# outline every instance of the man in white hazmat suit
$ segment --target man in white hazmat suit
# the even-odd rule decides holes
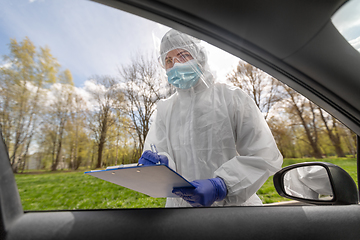
[[[263,116],[251,98],[240,89],[221,83],[215,83],[207,64],[207,56],[199,40],[175,30],[171,30],[163,36],[160,48],[160,60],[166,71],[169,83],[176,87],[176,93],[167,99],[158,101],[156,117],[147,136],[142,157],[139,159],[139,163],[152,164],[159,161],[166,164],[194,184],[196,188],[191,191],[185,188],[174,189],[173,193],[181,198],[167,198],[166,207],[176,207],[261,205],[262,203],[256,193],[268,178],[281,168],[282,158],[267,124]],[[155,144],[159,155],[149,151],[151,144]]]

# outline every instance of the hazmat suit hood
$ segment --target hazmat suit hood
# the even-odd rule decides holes
[[[169,52],[175,49],[182,49],[187,51],[191,54],[195,61],[191,61],[192,68],[195,69],[199,66],[201,73],[199,81],[194,87],[195,88],[209,87],[214,83],[213,76],[209,69],[207,61],[207,54],[205,49],[200,40],[194,37],[190,36],[186,34],[173,29],[171,29],[164,35],[161,41],[160,48],[160,55],[159,60],[162,66],[165,68],[165,58]],[[178,91],[184,90],[177,88]]]

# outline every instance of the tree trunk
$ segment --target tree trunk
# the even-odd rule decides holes
[[[312,143],[311,145],[313,149],[313,153],[312,151],[313,157],[314,157],[318,159],[322,159],[323,158],[322,155],[321,151],[317,145],[317,144]]]
[[[59,143],[58,145],[56,157],[55,161],[52,166],[51,171],[56,171],[59,161],[61,153],[62,141],[62,139],[59,139]]]
[[[328,123],[323,114],[321,109],[319,107],[320,114],[327,131],[329,138],[331,141],[335,149],[336,153],[338,157],[345,157],[345,155],[341,146],[341,140],[337,130],[336,121],[334,117],[332,117],[333,126],[332,129],[330,129],[327,123]],[[332,132],[335,131],[335,134]]]
[[[335,119],[333,118],[334,125],[333,128],[335,132],[335,136],[333,133],[333,144],[335,148],[336,153],[338,157],[345,157],[345,154],[341,146],[341,139],[335,123]]]
[[[60,131],[59,136],[58,147],[57,149],[55,162],[53,164],[51,168],[51,171],[56,171],[60,158],[61,154],[62,142],[63,138],[63,134],[65,126],[66,119],[63,119],[61,123],[60,124]]]
[[[91,168],[94,164],[94,162],[95,150],[96,144],[94,142],[92,150],[91,163]]]
[[[100,137],[98,147],[98,159],[96,168],[100,168],[102,163],[102,156],[104,145],[106,141],[106,136],[108,125],[108,111],[105,111],[104,117],[102,121],[102,124]]]
[[[76,162],[76,164],[74,170],[77,170],[80,166],[82,161],[82,157],[81,156],[77,157]]]
[[[96,168],[101,168],[102,160],[102,156],[104,144],[104,141],[100,141],[99,145],[98,146],[98,159],[97,163]]]
[[[312,124],[311,124],[305,120],[304,116],[303,115],[304,110],[299,108],[295,99],[295,96],[294,91],[288,88],[286,89],[291,99],[292,103],[291,103],[295,110],[296,114],[300,120],[302,125],[304,129],[308,140],[312,149],[312,155],[313,157],[321,159],[322,158],[322,154],[320,148],[319,150],[318,141],[315,118],[315,114],[313,106],[311,102],[309,102],[309,104],[313,118],[311,122]],[[310,128],[311,126],[312,125],[313,130],[312,134]],[[304,101],[302,105],[305,105]]]
[[[335,150],[338,157],[346,157],[344,152],[341,146],[339,145],[335,145]]]
[[[322,158],[322,154],[318,146],[317,140],[316,139],[314,140],[311,134],[307,124],[306,124],[305,120],[302,115],[300,111],[296,106],[298,114],[298,116],[300,119],[305,130],[306,134],[307,137],[310,143],[310,145],[313,151],[312,152],[313,157],[318,158],[316,159],[320,159]]]

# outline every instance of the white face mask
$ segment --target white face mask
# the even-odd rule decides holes
[[[175,63],[173,67],[172,68],[167,70],[168,82],[174,86],[178,88],[184,89],[188,89],[196,85],[202,73],[198,64],[195,59],[188,61],[184,63]]]

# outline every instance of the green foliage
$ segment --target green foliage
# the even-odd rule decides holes
[[[34,43],[27,36],[20,43],[15,39],[10,39],[9,48],[9,54],[3,56],[4,64],[0,66],[0,124],[5,143],[8,149],[10,156],[10,161],[15,172],[19,168],[23,169],[27,160],[30,147],[32,142],[37,138],[37,134],[43,122],[41,118],[45,115],[47,111],[45,102],[48,102],[47,95],[54,83],[58,82],[69,85],[73,84],[71,72],[67,70],[60,72],[60,65],[55,57],[53,57],[48,47],[41,47],[37,49]]]

